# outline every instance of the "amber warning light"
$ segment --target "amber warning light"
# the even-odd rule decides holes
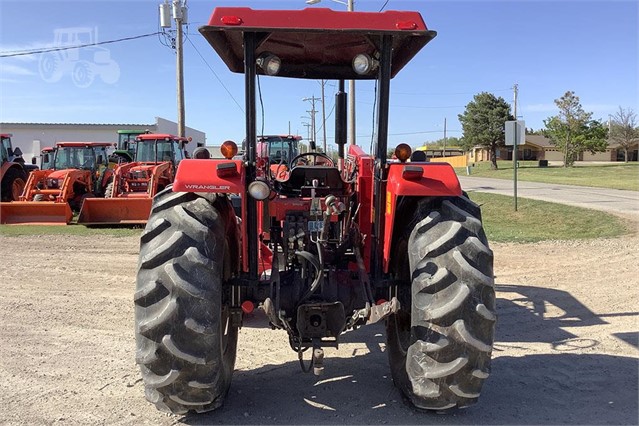
[[[223,156],[227,159],[231,159],[237,154],[238,150],[237,144],[233,141],[227,140],[222,145],[220,149]]]
[[[398,159],[402,162],[403,162],[407,161],[409,157],[410,158],[412,151],[411,147],[407,144],[405,143],[401,143],[396,147],[395,152],[395,154],[397,158]]]

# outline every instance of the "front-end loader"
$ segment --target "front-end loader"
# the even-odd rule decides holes
[[[146,223],[151,209],[152,199],[157,193],[173,182],[177,165],[184,159],[185,146],[190,140],[167,134],[148,134],[139,134],[135,140],[135,161],[121,164],[115,168],[112,181],[106,189],[104,198],[94,198],[84,201],[77,223],[85,225],[142,225]]]
[[[74,211],[79,211],[84,200],[94,197],[103,197],[108,184],[112,180],[113,168],[107,161],[107,151],[114,144],[105,142],[58,142],[53,151],[52,168],[34,171],[30,173],[23,192],[18,201],[9,203],[0,203],[1,223],[6,224],[59,224],[64,225],[71,222]],[[50,162],[51,153],[43,153],[43,163]]]
[[[435,35],[416,11],[340,12],[324,9],[286,10],[255,10],[237,7],[218,7],[200,32],[231,71],[245,74],[246,149],[242,159],[235,158],[238,144],[229,140],[222,145],[223,159],[186,159],[179,165],[174,184],[156,195],[141,241],[135,297],[136,360],[140,367],[147,399],[159,409],[175,413],[204,412],[220,407],[229,391],[243,315],[261,308],[272,327],[286,333],[291,349],[297,353],[303,370],[320,374],[331,366],[323,348],[338,347],[343,332],[377,322],[385,323],[390,370],[394,383],[416,408],[439,411],[470,406],[478,400],[484,381],[489,376],[496,318],[492,254],[482,225],[480,208],[465,196],[453,168],[449,164],[412,161],[410,145],[397,144],[394,159],[387,159],[390,82]],[[287,173],[272,173],[271,163],[258,149],[257,122],[259,79],[268,77],[336,80],[335,106],[337,161],[314,149],[286,160]],[[345,154],[347,113],[344,80],[370,80],[376,92],[372,153],[352,144]],[[239,214],[234,211],[232,200],[239,196]],[[260,92],[260,103],[269,104]]]

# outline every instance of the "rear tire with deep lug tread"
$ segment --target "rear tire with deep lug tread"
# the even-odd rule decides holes
[[[229,311],[224,296],[223,286],[228,273],[229,253],[223,221],[211,198],[207,199],[192,193],[175,193],[168,188],[154,198],[151,214],[141,240],[135,299],[136,345],[136,360],[140,367],[145,386],[145,397],[160,410],[178,414],[210,411],[221,406],[230,386],[236,355],[238,328],[231,325]]]
[[[477,401],[484,381],[489,375],[496,317],[493,266],[493,254],[488,245],[481,221],[479,207],[464,196],[444,200],[424,199],[418,203],[409,226],[393,252],[399,254],[394,265],[396,275],[405,284],[398,289],[402,309],[387,321],[388,350],[393,380],[413,405],[419,408],[438,411],[469,406]]]

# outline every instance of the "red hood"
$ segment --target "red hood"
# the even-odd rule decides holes
[[[76,170],[77,169],[65,169],[63,170],[55,170],[50,173],[47,177],[47,178],[56,179],[63,179],[67,176],[69,172]]]
[[[154,169],[157,166],[162,163],[144,163],[136,165],[129,170],[129,172],[138,171],[146,171]]]

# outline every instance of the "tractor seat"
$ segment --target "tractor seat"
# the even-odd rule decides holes
[[[318,166],[308,165],[310,166],[296,166],[291,169],[287,180],[283,181],[275,181],[276,190],[282,195],[291,196],[295,196],[310,197],[313,186],[313,180],[318,180],[318,186],[316,189],[316,196],[326,196],[331,194],[338,195],[345,195],[350,188],[349,184],[343,181],[340,173],[338,169],[334,167]]]

